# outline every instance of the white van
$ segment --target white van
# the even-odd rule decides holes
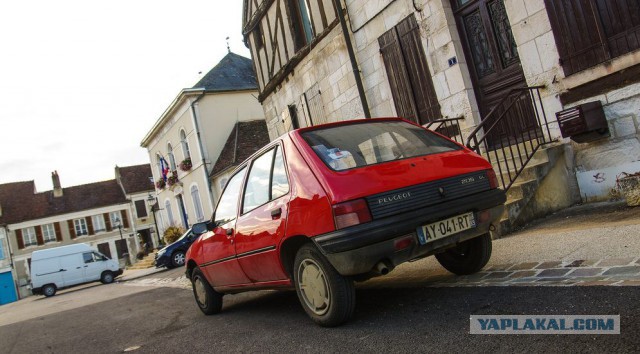
[[[119,264],[93,249],[88,244],[77,244],[35,251],[32,253],[31,268],[31,285],[33,294],[42,294],[48,297],[55,295],[57,289],[99,280],[105,284],[113,282],[114,278],[122,274],[123,270],[119,268]]]

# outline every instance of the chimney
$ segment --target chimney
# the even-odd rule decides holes
[[[62,197],[63,195],[63,191],[61,187],[59,175],[58,175],[57,171],[52,172],[53,191],[54,197]]]

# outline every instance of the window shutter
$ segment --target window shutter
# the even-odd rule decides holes
[[[85,219],[87,224],[88,232],[89,235],[93,235],[94,234],[94,230],[92,222],[92,218],[90,217],[86,217]]]
[[[76,238],[76,234],[74,225],[73,220],[67,220],[68,228],[71,239],[75,239]]]
[[[18,246],[19,249],[24,249],[24,241],[22,235],[22,230],[18,229],[19,230],[15,230],[15,233]]]
[[[55,222],[54,225],[54,229],[56,234],[56,238],[58,242],[62,242],[63,239],[62,236],[60,224],[59,222]]]
[[[112,228],[111,221],[109,213],[104,213],[105,224],[107,231],[112,231]]]
[[[41,226],[37,226],[35,227],[34,227],[36,235],[37,243],[39,245],[44,245],[44,242],[42,228]]]
[[[126,211],[122,211],[119,213],[121,213],[123,228],[127,229],[128,227],[129,229],[129,224],[128,215]]]
[[[381,51],[394,101],[397,115],[408,120],[418,122],[417,113],[413,96],[411,93],[410,81],[408,77],[408,73],[404,62],[396,28],[394,28],[379,37],[380,52]]]

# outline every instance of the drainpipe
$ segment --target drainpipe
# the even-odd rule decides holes
[[[202,143],[198,121],[199,121],[198,115],[195,106],[202,97],[204,97],[205,93],[201,93],[195,100],[191,102],[190,107],[194,121],[194,125],[196,132],[197,139],[201,154],[202,159],[202,163],[205,169],[207,188],[210,200],[212,211],[215,207],[215,201],[213,197],[212,188],[208,170],[205,157],[205,151]]]
[[[344,10],[342,6],[341,0],[334,0],[336,6],[339,19],[344,37],[350,60],[358,91],[362,107],[364,112],[365,118],[371,118],[369,108],[361,78],[359,69],[355,55],[348,30],[348,27],[345,19]]]

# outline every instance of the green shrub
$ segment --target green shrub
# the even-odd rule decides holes
[[[180,238],[186,231],[184,228],[176,226],[169,226],[165,231],[163,235],[164,240],[166,244],[170,244],[174,242]]]

